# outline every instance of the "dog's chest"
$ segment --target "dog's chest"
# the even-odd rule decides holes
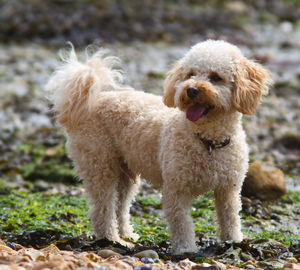
[[[200,141],[198,147],[194,148],[194,150],[189,152],[187,158],[191,161],[190,180],[195,185],[201,187],[207,187],[207,189],[212,189],[219,186],[234,185],[242,181],[247,170],[248,156],[248,150],[245,142],[232,142],[226,146],[209,151]]]

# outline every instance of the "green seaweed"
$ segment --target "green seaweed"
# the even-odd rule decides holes
[[[15,190],[12,190],[7,194],[0,195],[0,238],[7,239],[11,239],[13,235],[17,235],[27,231],[36,230],[48,230],[61,231],[65,235],[76,237],[84,234],[89,235],[93,235],[90,221],[88,217],[88,202],[86,197],[67,194],[51,194],[46,192],[32,193],[27,193]],[[166,220],[162,213],[161,199],[139,196],[132,209],[138,206],[142,212],[136,212],[131,218],[132,223],[136,232],[141,236],[137,243],[147,246],[153,246],[163,242],[169,242],[169,237]],[[295,234],[281,226],[276,230],[270,229],[269,225],[272,220],[254,217],[241,213],[243,223],[247,223],[258,226],[260,231],[244,228],[243,231],[246,237],[253,239],[271,239],[287,246],[294,244],[300,241],[300,236]],[[192,205],[191,214],[194,220],[196,235],[200,237],[216,237],[216,228],[214,220],[214,207],[211,193],[208,193],[196,200]],[[299,200],[300,194],[296,192],[291,192],[275,203],[271,203],[270,209],[274,209],[274,213],[285,207],[280,204],[292,204],[299,209]],[[291,216],[289,212],[280,214],[284,216]],[[297,218],[297,211],[293,209],[288,211],[296,211]]]
[[[0,228],[2,232],[8,232],[16,234],[26,231],[40,229],[45,230],[49,229],[54,230],[60,230],[68,234],[76,236],[85,233],[91,232],[91,227],[90,222],[87,216],[87,199],[84,197],[79,197],[68,195],[64,195],[60,194],[50,195],[46,193],[36,193],[30,194],[14,190],[8,195],[0,195],[0,217],[1,219]]]

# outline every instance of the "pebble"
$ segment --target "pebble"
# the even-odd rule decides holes
[[[130,265],[134,265],[138,259],[139,258],[128,256],[124,256],[119,259],[122,260],[124,262],[125,262]]]
[[[256,269],[255,266],[254,266],[250,264],[243,266],[247,269]]]
[[[296,258],[294,257],[288,257],[287,256],[286,261],[292,263],[297,263],[298,262]]]
[[[141,257],[141,262],[145,263],[146,264],[153,264],[154,262],[155,261],[151,258],[143,257],[142,259]]]
[[[117,256],[121,257],[121,255],[120,254],[108,249],[102,249],[104,250],[100,250],[98,253],[99,256],[105,259],[113,256]]]
[[[16,247],[14,243],[7,243],[6,245],[11,248],[11,249],[16,250]]]
[[[186,259],[179,261],[178,265],[181,267],[186,268],[184,267],[190,268],[197,265],[195,264],[197,263],[195,263],[191,261],[187,258]]]
[[[284,264],[283,268],[286,269],[291,269],[300,270],[300,268],[299,264],[291,263],[287,263],[285,264]]]
[[[156,251],[152,250],[146,250],[139,252],[133,255],[136,257],[141,258],[139,259],[145,258],[158,259],[159,257]]]
[[[141,266],[136,266],[135,265],[134,270],[151,270],[152,269],[152,265],[148,264]]]

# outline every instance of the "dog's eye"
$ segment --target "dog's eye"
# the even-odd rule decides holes
[[[187,76],[186,76],[188,79],[196,75],[194,71],[189,71],[191,72],[187,73]]]
[[[213,72],[209,75],[209,80],[214,83],[219,82],[223,80],[217,73]]]

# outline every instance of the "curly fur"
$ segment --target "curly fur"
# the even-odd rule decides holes
[[[112,67],[117,60],[113,57],[106,57],[102,51],[90,56],[85,63],[79,63],[73,50],[49,80],[47,87],[58,121],[65,129],[67,136],[67,150],[74,162],[77,173],[84,181],[91,205],[90,217],[97,237],[118,241],[127,238],[138,239],[129,222],[129,209],[139,184],[139,175],[162,190],[163,209],[168,223],[173,253],[193,252],[197,251],[193,223],[189,213],[192,199],[208,191],[213,190],[219,228],[219,235],[222,240],[242,241],[240,218],[238,214],[241,207],[240,192],[243,181],[248,168],[248,148],[241,122],[242,114],[253,114],[261,98],[262,94],[266,94],[271,81],[267,71],[260,65],[245,58],[237,47],[223,41],[208,40],[194,46],[183,58],[178,61],[164,82],[164,98],[134,90],[127,86],[121,84],[122,74]],[[214,141],[222,141],[229,137],[230,144],[209,153],[198,136]],[[198,96],[192,98],[188,92],[191,87],[196,88]]]

